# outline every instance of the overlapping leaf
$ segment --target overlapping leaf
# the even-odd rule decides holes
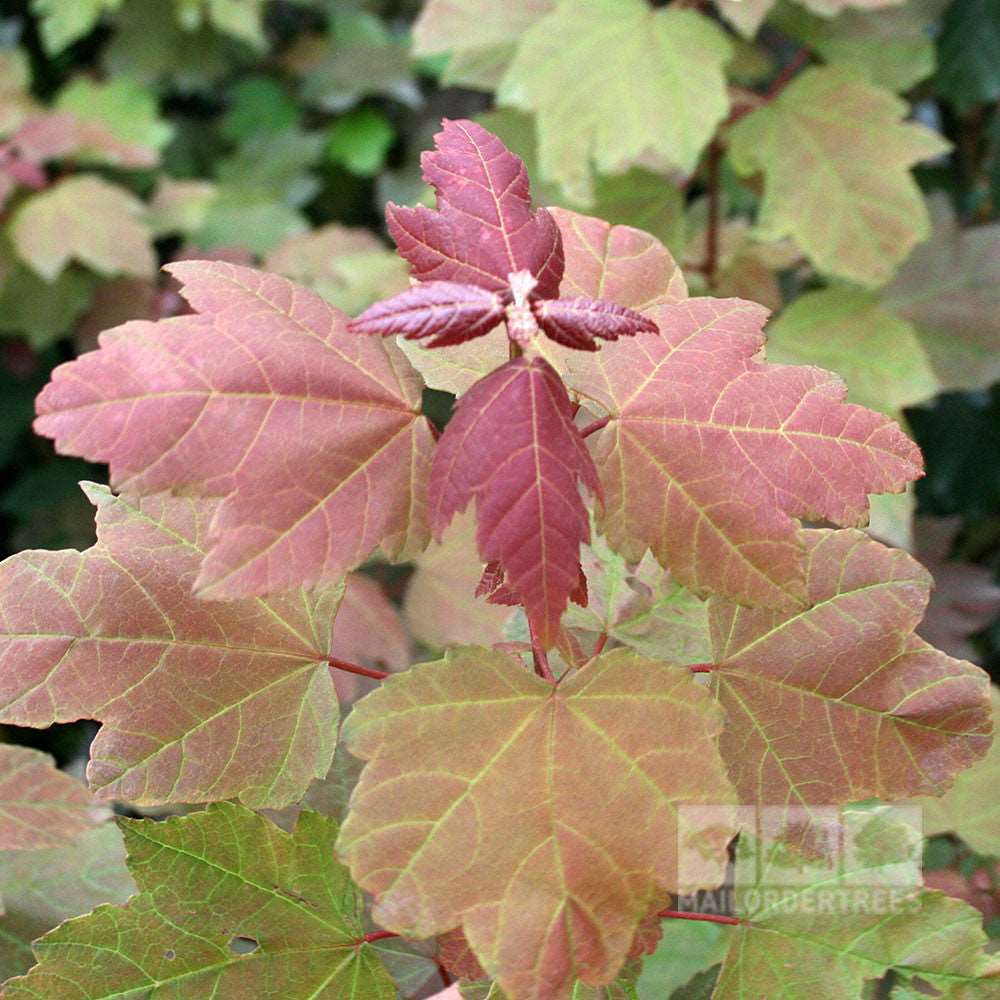
[[[576,355],[568,359],[574,389],[609,412],[610,423],[591,439],[605,494],[603,529],[611,546],[636,563],[648,546],[683,586],[769,607],[796,607],[805,601],[802,560],[794,518],[828,519],[841,525],[864,522],[868,493],[899,491],[921,472],[919,451],[887,417],[841,402],[847,388],[834,376],[815,368],[770,366],[755,358],[763,345],[764,308],[745,301],[704,298],[655,307],[647,312],[659,324],[660,336],[641,335],[604,346],[598,356]]]
[[[251,804],[279,806],[300,798],[311,779],[325,775],[333,754],[339,712],[327,663],[331,626],[341,594],[339,585],[310,594],[298,591],[267,600],[253,598],[227,603],[198,601],[190,591],[204,553],[214,503],[157,496],[140,501],[112,497],[105,487],[89,486],[89,494],[98,507],[98,544],[85,552],[28,551],[9,558],[0,569],[0,721],[39,728],[56,722],[94,717],[105,724],[91,746],[90,783],[102,796],[149,804],[239,797]]]
[[[435,139],[437,150],[423,153],[421,161],[425,178],[437,191],[437,209],[403,207],[389,203],[386,210],[388,226],[402,256],[412,264],[414,276],[424,281],[441,280],[469,284],[493,291],[506,291],[510,275],[525,270],[536,278],[538,295],[549,299],[557,295],[563,268],[559,232],[551,216],[544,210],[532,211],[528,175],[521,160],[506,149],[499,139],[472,121],[446,121]]]
[[[342,734],[351,752],[368,761],[337,846],[361,886],[375,895],[375,919],[391,929],[421,937],[461,926],[480,962],[514,1000],[568,997],[575,976],[595,985],[612,981],[630,951],[637,928],[659,891],[677,888],[677,807],[686,802],[728,803],[731,792],[720,768],[713,740],[721,722],[707,692],[692,681],[686,670],[644,659],[626,650],[604,655],[554,688],[502,653],[469,647],[438,663],[420,665],[391,679],[356,707]],[[699,833],[699,851],[713,863],[723,859],[730,828],[724,823]],[[516,811],[511,813],[510,788],[517,787]]]
[[[559,228],[565,257],[565,271],[559,291],[565,299],[579,296],[613,302],[642,314],[656,304],[678,301],[688,296],[684,278],[674,259],[663,243],[649,234],[627,225],[612,225],[604,220],[563,209],[550,209]],[[464,393],[480,378],[502,365],[509,355],[507,339],[496,332],[488,336],[451,347],[446,351],[430,351],[416,344],[404,342],[404,352],[431,387],[458,394]],[[572,374],[566,366],[567,349],[546,339],[538,339],[534,345],[573,389]]]
[[[543,645],[555,643],[561,615],[571,595],[582,601],[579,545],[589,539],[588,514],[580,495],[581,484],[594,494],[600,494],[596,468],[573,422],[573,411],[565,388],[554,369],[543,359],[516,358],[486,377],[464,394],[440,441],[434,460],[430,493],[431,524],[439,539],[454,515],[476,500],[478,550],[483,561],[500,563],[507,585],[524,608]]]
[[[933,238],[916,248],[882,296],[885,306],[914,325],[941,387],[948,389],[973,389],[985,387],[1000,379],[1000,227],[993,225],[959,229],[954,211],[943,197],[931,198],[930,209],[934,225]]]
[[[31,943],[65,920],[85,914],[101,903],[123,903],[136,890],[125,866],[125,856],[120,830],[111,823],[85,833],[73,846],[27,851],[0,852],[0,893],[4,907],[0,922],[0,982],[27,972],[34,963]]]
[[[903,407],[933,398],[941,387],[921,340],[911,325],[885,309],[873,293],[846,287],[835,287],[805,293],[789,306],[768,329],[768,358],[776,363],[815,364],[834,371],[846,380],[850,400],[898,418]]]
[[[29,850],[64,847],[109,817],[109,810],[97,803],[78,780],[56,769],[51,758],[39,751],[16,745],[0,744],[0,851]]]
[[[856,531],[809,530],[801,533],[807,552],[806,609],[792,613],[743,608],[717,598],[709,602],[715,666],[711,677],[729,720],[720,742],[721,750],[742,802],[806,808],[878,797],[891,800],[921,793],[940,796],[959,772],[984,755],[990,743],[989,678],[979,668],[935,650],[913,634],[927,602],[931,578],[906,552],[887,548]]]
[[[692,10],[652,10],[644,0],[564,0],[524,33],[515,57],[499,85],[498,102],[536,113],[539,133],[539,160],[543,179],[560,182],[569,196],[586,205],[593,199],[591,167],[605,174],[620,173],[641,160],[651,160],[690,172],[729,107],[723,67],[732,53],[728,40],[716,24]]]
[[[38,402],[37,431],[54,438],[60,451],[110,463],[113,483],[135,494],[173,488],[224,497],[213,522],[207,557],[197,581],[199,593],[215,598],[257,594],[339,578],[378,546],[393,559],[419,550],[425,542],[424,496],[431,444],[429,425],[419,415],[421,382],[394,345],[345,333],[346,317],[314,294],[283,279],[220,262],[194,262],[170,265],[197,314],[162,321],[129,323],[103,336],[101,349],[58,369]]]
[[[919,981],[952,1000],[989,1000],[1000,986],[1000,963],[986,955],[980,914],[971,906],[941,893],[919,890],[919,872],[909,851],[920,846],[896,821],[879,815],[847,814],[848,850],[830,866],[801,864],[798,870],[786,847],[741,837],[737,859],[735,899],[742,924],[731,931],[729,947],[713,1000],[750,1000],[803,996],[832,1000],[860,996],[865,980],[879,978],[892,967],[902,982]]]
[[[821,271],[874,287],[886,282],[911,249],[929,235],[929,223],[920,192],[909,170],[912,165],[945,152],[949,145],[922,125],[899,123],[907,107],[897,97],[834,65],[803,72],[776,100],[744,117],[732,130],[730,151],[733,165],[741,174],[765,173],[764,196],[757,227],[766,240],[790,235]]]
[[[233,804],[221,803],[187,817],[165,821],[123,821],[129,868],[141,892],[123,906],[101,906],[91,914],[65,923],[35,946],[39,964],[27,977],[10,982],[3,993],[4,1000],[75,1000],[84,994],[91,1000],[117,1000],[140,995],[170,994],[179,998],[212,997],[218,1000],[396,1000],[395,986],[370,944],[364,943],[363,902],[332,850],[337,828],[332,821],[315,813],[304,812],[290,836],[259,815]],[[234,945],[243,942],[253,951],[242,955]]]
[[[145,220],[143,205],[129,192],[96,176],[79,175],[65,178],[47,190],[34,195],[19,208],[12,222],[11,236],[19,255],[47,280],[53,280],[72,259],[77,260],[104,274],[152,275],[155,265],[150,232]]]
[[[474,595],[484,568],[476,550],[474,514],[471,510],[454,518],[439,542],[433,542],[416,560],[416,569],[408,584],[403,605],[405,619],[413,637],[434,651],[453,645],[466,644],[490,645],[503,641],[505,624],[514,612],[511,608],[488,603]]]
[[[1000,739],[995,738],[986,757],[958,775],[953,786],[940,798],[922,797],[915,800],[923,809],[925,835],[949,832],[957,834],[974,850],[982,854],[1000,856],[1000,802],[997,798],[996,790],[1000,776]],[[992,714],[995,733],[1000,732],[1000,689],[992,686]]]
[[[508,0],[501,6],[490,0],[429,0],[423,6],[413,27],[414,54],[420,56],[448,54],[449,58],[441,78],[443,84],[493,89],[516,50],[516,45],[527,28],[551,10],[555,0]]]

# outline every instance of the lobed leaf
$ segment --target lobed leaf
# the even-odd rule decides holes
[[[923,831],[926,836],[949,832],[956,834],[978,853],[993,856],[1000,855],[1000,804],[995,793],[1000,772],[1000,740],[995,738],[986,756],[956,777],[954,784],[942,797],[920,797],[913,802],[923,808],[924,827]],[[991,689],[994,732],[1000,731],[1000,689],[993,685]]]
[[[922,196],[908,168],[947,151],[948,144],[924,126],[900,122],[907,106],[890,92],[866,82],[847,69],[831,66],[804,71],[776,100],[744,117],[732,130],[730,152],[734,168],[742,174],[765,173],[764,198],[757,224],[763,239],[791,236],[821,271],[869,286],[883,285],[914,246],[929,235],[929,223]]]
[[[917,980],[954,1000],[986,1000],[996,994],[1000,963],[984,954],[985,939],[979,913],[969,905],[936,892],[919,891],[919,872],[904,854],[915,842],[885,817],[849,814],[846,821],[850,845],[833,866],[803,864],[798,872],[786,846],[741,838],[737,856],[735,900],[741,925],[733,929],[713,1000],[750,1000],[804,996],[830,1000],[860,996],[863,984],[895,967],[898,979],[911,984]]]
[[[581,484],[597,496],[601,492],[595,467],[573,422],[573,412],[564,384],[545,359],[519,357],[479,381],[463,395],[439,443],[432,470],[430,494],[431,525],[439,540],[454,515],[476,500],[477,542],[482,561],[501,564],[507,585],[524,607],[532,625],[545,647],[556,642],[561,614],[581,583],[579,545],[589,539],[588,514],[578,490]]]
[[[555,687],[527,672],[518,662],[499,652],[470,647],[392,678],[353,710],[342,735],[352,753],[368,760],[337,846],[361,886],[375,896],[374,918],[391,929],[420,938],[461,927],[483,967],[514,1000],[568,998],[575,977],[595,986],[613,980],[631,949],[637,929],[659,892],[678,888],[678,807],[685,802],[727,803],[732,795],[717,758],[714,739],[721,721],[709,695],[682,669],[647,660],[625,650],[606,654]],[[721,824],[699,834],[699,852],[712,861],[723,860],[731,829]],[[516,811],[512,822],[511,789],[517,788]]]
[[[641,335],[605,345],[597,356],[577,354],[568,360],[573,388],[608,411],[610,422],[593,437],[593,452],[606,497],[601,526],[613,548],[635,563],[648,547],[681,584],[701,593],[716,592],[738,601],[778,608],[800,607],[805,601],[801,547],[794,518],[827,519],[841,525],[864,522],[868,494],[899,491],[920,473],[920,453],[892,421],[863,408],[841,403],[847,388],[834,376],[815,368],[770,366],[756,357],[762,346],[766,310],[750,302],[703,298],[658,307],[646,313],[658,322],[660,336]]]
[[[401,255],[411,263],[414,276],[422,281],[441,280],[471,284],[494,292],[507,289],[509,275],[525,269],[537,279],[537,293],[544,298],[555,297],[562,275],[563,261],[559,232],[551,216],[543,209],[532,212],[529,180],[523,162],[482,126],[468,120],[443,120],[443,130],[435,136],[436,149],[421,156],[424,179],[436,189],[438,202],[437,211],[421,206],[410,208],[388,203],[386,210],[387,225]]]
[[[523,34],[516,55],[499,85],[498,103],[537,113],[541,177],[559,182],[571,198],[585,205],[593,201],[592,165],[602,174],[617,174],[640,162],[654,161],[687,172],[693,171],[701,153],[729,109],[723,68],[732,51],[723,31],[709,19],[691,10],[651,10],[645,0],[562,0],[551,13],[532,24]]]
[[[612,340],[642,332],[656,332],[656,324],[651,320],[630,309],[610,301],[580,297],[539,301],[534,304],[533,311],[539,326],[549,337],[564,346],[581,350],[598,350],[594,339]]]
[[[405,558],[426,544],[425,493],[432,441],[428,423],[420,416],[421,380],[394,345],[348,334],[345,316],[314,294],[281,278],[221,262],[187,262],[168,266],[197,313],[153,323],[136,320],[102,335],[101,349],[58,368],[38,400],[37,432],[55,439],[58,451],[110,463],[113,484],[131,493],[146,494],[167,489],[224,497],[217,510],[196,588],[202,596],[224,599],[337,580],[378,547],[391,558]]]
[[[290,836],[262,817],[232,803],[216,803],[207,810],[165,822],[122,820],[130,870],[141,892],[123,906],[101,906],[89,915],[65,923],[35,945],[39,964],[26,977],[9,982],[2,994],[4,1000],[123,1000],[141,995],[222,1000],[396,1000],[396,989],[372,946],[364,942],[363,902],[344,869],[334,860],[332,848],[338,827],[329,819],[306,811]],[[250,953],[240,954],[237,944],[247,945]]]
[[[0,982],[27,972],[34,963],[31,943],[64,921],[87,912],[102,903],[123,903],[135,892],[134,884],[127,871],[121,833],[114,824],[105,824],[87,832],[72,845],[41,850],[0,852],[0,892],[3,896],[4,911],[0,919]]]
[[[53,281],[73,258],[106,275],[125,274],[143,277],[153,274],[155,263],[150,232],[144,218],[144,206],[129,192],[96,176],[80,175],[65,178],[46,190],[33,195],[19,207],[11,223],[11,236],[18,254],[45,279]]]
[[[55,768],[52,758],[36,750],[12,744],[0,744],[0,851],[33,850],[63,847],[72,843],[88,830],[104,822],[111,815],[106,807],[99,805],[77,779]]]
[[[0,565],[0,721],[36,727],[94,717],[105,724],[92,744],[88,778],[99,795],[146,805],[237,797],[256,806],[281,806],[301,797],[312,778],[325,775],[333,755],[339,713],[327,662],[331,627],[343,587],[327,587],[311,594],[300,590],[267,600],[253,598],[227,603],[200,601],[190,592],[205,550],[214,503],[157,496],[140,501],[112,496],[106,487],[87,486],[98,511],[98,544],[86,551],[25,551]]]
[[[446,281],[426,281],[388,299],[375,303],[347,325],[350,331],[361,334],[400,335],[409,340],[425,340],[430,348],[459,344],[490,332],[505,316],[505,303],[501,294],[477,286]]]
[[[793,613],[743,608],[716,597],[708,604],[714,653],[713,684],[729,718],[719,746],[742,802],[802,807],[808,814],[816,805],[833,805],[875,797],[892,800],[918,794],[942,795],[958,773],[983,756],[990,744],[989,679],[981,669],[938,652],[913,634],[929,598],[930,576],[905,552],[884,547],[858,531],[809,530],[801,533],[806,550],[806,608]]]

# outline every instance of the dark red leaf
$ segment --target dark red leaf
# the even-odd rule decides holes
[[[612,302],[584,297],[535,301],[532,307],[539,326],[550,338],[567,347],[585,350],[597,350],[594,338],[612,340],[642,332],[657,333],[657,327],[654,321],[630,309]]]
[[[501,321],[504,315],[504,300],[501,294],[473,285],[444,281],[432,281],[419,284],[389,299],[377,302],[348,324],[348,329],[354,333],[387,335],[402,335],[411,340],[430,338],[427,347],[438,347],[460,343],[488,333]]]
[[[593,462],[572,420],[572,409],[565,387],[555,371],[544,359],[518,357],[480,380],[463,395],[439,443],[433,466],[430,503],[433,530],[439,538],[455,513],[463,510],[474,497],[477,504],[477,544],[483,561],[499,563],[504,572],[504,584],[518,596],[541,642],[547,646],[557,641],[560,617],[571,594],[579,594],[580,566],[578,546],[589,538],[588,516],[579,491],[580,481],[596,495],[600,488]]]
[[[422,154],[424,177],[437,191],[438,208],[386,206],[387,224],[401,255],[410,262],[417,279],[459,281],[495,291],[507,289],[509,274],[526,269],[537,278],[540,297],[556,297],[563,272],[563,257],[560,234],[553,218],[543,208],[532,213],[529,180],[523,162],[506,148],[497,137],[472,121],[445,121],[435,140],[437,150]]]

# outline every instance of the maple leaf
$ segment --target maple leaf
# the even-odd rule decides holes
[[[129,492],[142,494],[174,489],[224,497],[213,522],[209,547],[196,587],[203,596],[224,598],[263,593],[338,579],[379,547],[391,558],[406,558],[426,543],[424,500],[432,440],[428,424],[420,415],[421,381],[394,344],[348,335],[345,316],[314,294],[281,278],[221,262],[189,262],[168,266],[197,313],[151,323],[137,320],[102,335],[101,349],[58,368],[38,400],[37,432],[54,438],[59,451],[110,463],[113,484]]]
[[[512,360],[478,382],[461,399],[440,440],[433,462],[429,502],[432,529],[439,540],[454,515],[476,500],[478,550],[483,561],[500,563],[507,585],[524,608],[543,646],[556,642],[560,618],[570,596],[580,589],[579,545],[589,538],[588,514],[579,492],[580,483],[597,496],[601,492],[593,462],[573,422],[573,411],[563,383],[545,359],[523,357]]]
[[[807,292],[795,300],[768,328],[768,359],[783,364],[814,364],[842,375],[848,387],[848,399],[900,419],[903,407],[935,397],[941,387],[919,337],[911,325],[885,309],[873,292],[845,287],[833,287]]]
[[[72,846],[30,851],[9,851],[0,853],[0,891],[3,897],[4,910],[0,919],[0,982],[25,973],[34,964],[31,943],[66,920],[87,912],[102,903],[124,903],[136,890],[126,868],[121,834],[114,824],[104,824],[83,834]]]
[[[0,744],[0,851],[58,848],[70,844],[91,828],[102,823],[110,814],[107,808],[97,803],[80,782],[69,775],[55,769],[52,758],[36,750],[16,745]]]
[[[771,103],[742,118],[731,131],[730,157],[733,167],[742,174],[765,172],[764,197],[757,223],[760,237],[771,240],[790,235],[822,272],[873,287],[885,283],[912,248],[929,234],[929,223],[922,196],[908,169],[914,164],[948,151],[950,145],[924,126],[900,122],[907,105],[892,94],[857,77],[848,69],[829,66],[807,69]],[[803,176],[813,180],[803,186]]]
[[[616,303],[642,314],[658,303],[675,302],[688,297],[684,278],[674,259],[662,242],[644,231],[625,225],[613,225],[603,220],[571,211],[553,208],[549,210],[560,229],[565,257],[565,269],[559,293],[567,298],[583,297]],[[480,378],[502,365],[508,358],[508,341],[495,334],[451,347],[446,351],[432,351],[414,342],[403,341],[403,351],[431,387],[462,395]],[[573,353],[546,338],[538,338],[531,344],[572,387],[572,372],[567,370],[566,359]]]
[[[659,891],[677,889],[677,811],[682,802],[728,803],[731,795],[714,744],[721,720],[709,695],[683,669],[647,660],[623,649],[600,657],[554,688],[502,653],[468,646],[435,663],[423,664],[390,679],[352,711],[341,733],[349,750],[367,762],[337,845],[359,884],[376,898],[373,914],[380,925],[421,938],[461,927],[483,967],[514,1000],[566,998],[576,976],[593,985],[611,981],[627,958],[639,925]],[[699,833],[699,850],[714,861],[722,860],[731,830],[721,825]],[[517,822],[511,822],[510,788],[517,787]]]
[[[847,388],[836,377],[815,368],[770,366],[755,357],[763,345],[764,308],[744,301],[701,298],[653,308],[647,313],[659,326],[661,336],[642,335],[606,345],[598,355],[574,354],[568,361],[573,389],[607,410],[610,422],[594,436],[593,452],[606,497],[602,528],[611,546],[635,563],[648,547],[683,586],[769,607],[797,607],[805,601],[801,552],[794,516],[849,525],[864,521],[869,493],[899,491],[920,473],[920,453],[891,420],[860,407],[841,403]]]
[[[490,604],[476,597],[474,592],[482,576],[483,566],[476,549],[474,512],[469,511],[454,517],[439,542],[434,542],[415,560],[416,569],[408,584],[403,604],[403,613],[410,632],[417,641],[434,650],[441,650],[450,645],[467,644],[490,645],[504,641],[504,626],[513,614],[509,608]]]
[[[609,340],[656,328],[650,321],[620,304],[579,296],[569,299],[555,298],[564,267],[558,226],[544,209],[531,213],[528,177],[522,161],[508,150],[496,136],[471,121],[444,122],[444,130],[436,136],[437,151],[423,157],[425,178],[438,190],[438,213],[423,208],[405,209],[389,204],[386,219],[402,255],[413,262],[417,278],[428,279],[443,271],[439,259],[430,260],[427,241],[412,244],[418,221],[431,236],[425,238],[449,255],[444,274],[466,280],[426,280],[390,299],[374,304],[349,324],[350,331],[364,334],[401,335],[411,340],[428,339],[428,348],[453,345],[485,335],[505,319],[511,340],[525,347],[541,330],[558,343],[580,350],[596,351],[595,337]],[[479,277],[453,265],[463,255],[477,254]]]
[[[268,600],[253,598],[226,603],[199,601],[192,593],[215,503],[157,496],[138,501],[112,496],[105,487],[86,486],[97,509],[98,544],[86,551],[25,551],[0,564],[0,663],[0,721],[39,728],[58,722],[93,717],[105,724],[90,747],[89,782],[103,798],[122,798],[136,803],[192,802],[239,796],[252,805],[280,806],[301,797],[311,779],[325,774],[333,756],[338,710],[327,661],[331,624],[343,589],[337,586],[310,593],[296,591]]]
[[[281,274],[316,291],[333,305],[349,314],[360,312],[378,299],[396,294],[408,286],[406,263],[367,228],[345,226],[333,223],[302,234],[291,236],[269,253],[265,262],[266,270]]]
[[[414,276],[422,281],[443,280],[474,285],[490,291],[506,291],[510,275],[525,270],[537,280],[537,294],[548,299],[556,296],[564,265],[557,226],[546,210],[532,211],[529,179],[522,161],[511,153],[498,138],[472,121],[444,119],[442,131],[435,136],[436,150],[421,154],[424,179],[436,189],[437,211],[421,206],[410,208],[389,203],[386,208],[387,225],[401,255],[412,264]]]
[[[986,938],[978,911],[964,902],[919,888],[919,868],[908,851],[914,847],[919,857],[919,839],[888,817],[849,812],[844,818],[850,842],[868,841],[870,849],[845,851],[837,866],[804,862],[790,885],[788,864],[794,857],[785,845],[741,837],[737,850],[735,899],[740,925],[729,930],[729,947],[712,1000],[747,1000],[758,997],[808,996],[821,1000],[860,996],[865,980],[880,977],[892,967],[903,982],[919,980],[954,1000],[995,997],[1000,965],[984,953]]]
[[[941,833],[954,833],[963,839],[977,853],[992,856],[1000,856],[1000,802],[997,798],[996,790],[1000,776],[1000,739],[995,738],[987,755],[971,767],[958,774],[953,785],[942,797],[921,796],[913,801],[923,809],[923,832],[927,837]],[[993,733],[1000,733],[1000,688],[991,686]]]
[[[463,86],[489,90],[494,89],[509,62],[524,31],[554,6],[555,0],[507,0],[501,7],[491,0],[429,0],[422,7],[413,28],[414,56],[431,56],[449,53],[449,58],[439,79],[444,86]]]
[[[622,557],[610,549],[603,537],[595,534],[589,545],[583,546],[582,563],[587,582],[588,602],[587,607],[569,606],[563,618],[563,627],[586,635],[585,641],[592,646],[599,634],[624,643],[644,655],[680,664],[704,662],[710,658],[710,650],[706,604],[678,585],[648,552],[637,566],[629,566]]]
[[[733,51],[722,29],[709,19],[691,10],[652,10],[644,0],[562,0],[551,13],[535,22],[522,36],[517,53],[498,87],[498,103],[537,113],[541,177],[559,182],[570,197],[585,206],[593,200],[592,165],[601,173],[614,174],[649,159],[690,173],[729,107],[723,68]]]
[[[928,203],[934,226],[931,239],[917,247],[901,267],[894,281],[881,293],[884,306],[913,325],[942,389],[984,389],[1000,378],[1000,225],[960,227],[947,198],[934,196]]]
[[[359,573],[352,573],[346,578],[343,596],[338,608],[330,645],[330,654],[332,658],[367,667],[396,671],[406,669],[411,664],[411,644],[399,612],[376,581]],[[334,678],[340,701],[352,701],[364,688],[364,680],[361,676],[343,671],[335,671]]]
[[[78,175],[65,178],[46,190],[33,195],[18,208],[11,223],[11,237],[19,255],[48,281],[54,280],[72,258],[106,275],[127,274],[143,277],[153,274],[155,263],[150,232],[144,218],[145,207],[127,190],[95,176]]]
[[[25,977],[7,984],[3,1000],[75,1000],[82,995],[104,1000],[159,993],[229,1000],[396,1000],[396,989],[372,946],[364,941],[363,902],[344,869],[334,859],[332,850],[337,828],[331,820],[310,812],[303,813],[290,836],[259,815],[232,803],[216,803],[204,811],[163,822],[121,820],[132,875],[140,891],[124,906],[101,906],[91,914],[67,922],[35,944],[38,965]],[[236,944],[248,945],[250,952],[241,954]]]
[[[800,805],[806,809],[875,797],[891,800],[922,793],[940,796],[959,772],[984,755],[990,743],[989,684],[983,670],[938,652],[913,634],[928,600],[930,577],[907,553],[885,547],[857,531],[806,530],[801,535],[806,551],[806,609],[792,613],[744,608],[715,597],[708,603],[715,663],[710,677],[730,720],[719,745],[742,802]]]

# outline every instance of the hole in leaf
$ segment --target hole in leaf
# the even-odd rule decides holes
[[[176,952],[171,949],[164,952],[164,958],[169,961],[172,961],[176,959]]]
[[[241,936],[235,936],[229,942],[228,946],[231,953],[237,955],[246,955],[254,953],[259,948],[259,943],[253,938]]]

